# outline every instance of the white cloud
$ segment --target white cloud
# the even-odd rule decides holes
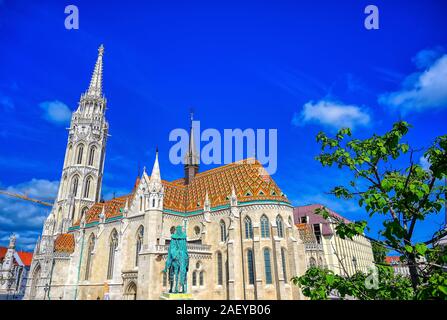
[[[0,105],[3,109],[5,111],[10,111],[14,110],[15,106],[11,98],[0,93]]]
[[[65,124],[69,122],[71,117],[72,112],[71,111],[66,104],[57,100],[52,101],[46,101],[39,104],[39,107],[44,111],[43,118],[48,121],[57,124]]]
[[[11,233],[15,233],[19,235],[17,242],[18,246],[27,250],[32,249],[37,238],[41,231],[45,219],[50,212],[50,208],[29,202],[10,197],[0,194],[0,245],[8,245],[8,237]],[[58,181],[51,181],[40,179],[31,179],[33,180],[1,188],[11,192],[25,194],[31,198],[44,199],[49,202],[56,197],[59,183]]]
[[[419,160],[420,164],[423,169],[428,171],[430,167],[430,164],[427,158],[423,156],[421,156]]]
[[[388,106],[395,109],[399,109],[404,114],[413,111],[422,111],[428,109],[447,107],[447,53],[436,59],[436,54],[429,51],[421,51],[413,60],[417,66],[427,68],[422,72],[414,73],[410,75],[403,81],[401,90],[380,95],[378,100],[380,104]]]
[[[370,115],[360,107],[355,105],[347,105],[342,103],[326,100],[321,100],[316,103],[312,101],[307,102],[303,107],[303,109],[300,114],[295,114],[292,123],[295,125],[303,125],[307,123],[317,123],[338,129],[344,127],[348,127],[352,129],[358,126],[364,126],[368,125],[371,119]]]

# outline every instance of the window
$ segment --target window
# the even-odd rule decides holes
[[[286,258],[286,252],[285,248],[281,248],[281,255],[282,267],[284,279],[287,279],[287,274],[286,261],[287,263]]]
[[[80,220],[81,220],[85,217],[88,210],[88,207],[84,207],[81,212]]]
[[[222,219],[220,222],[220,240],[221,242],[225,242],[226,240],[226,225],[224,221]]]
[[[270,250],[267,248],[265,248],[264,251],[264,258],[265,270],[266,284],[272,284],[272,278],[271,267]]]
[[[245,238],[248,239],[253,239],[253,229],[252,222],[250,218],[251,217],[246,216],[244,220],[245,226]]]
[[[199,275],[199,284],[200,286],[204,286],[204,271],[201,271]]]
[[[223,285],[223,277],[222,260],[222,254],[223,253],[219,252],[217,254],[217,284],[219,285]]]
[[[87,258],[85,274],[85,280],[89,280],[91,271],[91,267],[92,263],[93,253],[95,245],[95,238],[94,234],[92,234],[89,239],[88,246]]]
[[[77,175],[73,177],[72,182],[72,188],[71,192],[74,198],[75,196],[76,198],[78,189],[79,181],[79,175],[78,177]]]
[[[300,222],[303,223],[307,223],[307,216],[303,216],[300,218]]]
[[[253,252],[250,248],[248,251],[247,249],[247,256],[248,272],[248,276],[249,284],[254,284],[255,281],[254,276],[254,269],[253,256]]]
[[[312,267],[316,267],[316,261],[314,257],[311,257],[309,260],[309,266]]]
[[[143,198],[144,197],[140,196],[139,209],[141,211],[143,211]]]
[[[201,231],[199,226],[195,226],[194,228],[194,232],[196,236],[199,236]]]
[[[269,220],[266,215],[262,215],[260,220],[261,228],[261,237],[264,238],[269,238],[270,236]]]
[[[313,225],[314,231],[314,233],[318,244],[319,243],[320,245],[321,241],[321,233],[320,224],[315,224]]]
[[[195,270],[192,275],[192,286],[197,286],[197,273]]]
[[[90,187],[92,179],[91,177],[88,177],[85,184],[84,194],[84,198],[89,198],[90,191]]]
[[[152,207],[155,208],[155,199],[152,199]]]
[[[114,271],[115,255],[118,243],[118,234],[116,230],[114,229],[111,234],[109,248],[109,257],[108,266],[107,279],[112,279]]]
[[[94,162],[95,156],[96,147],[94,146],[93,145],[90,149],[88,164],[88,165],[92,166]]]
[[[82,164],[82,160],[83,156],[84,144],[83,146],[82,144],[78,146],[77,159],[77,164]]]
[[[278,237],[283,238],[284,234],[284,230],[283,221],[280,215],[278,215],[276,219],[277,229],[277,233]]]
[[[136,247],[135,266],[138,266],[139,256],[139,254],[141,250],[143,244],[144,228],[143,226],[140,226],[137,231]]]

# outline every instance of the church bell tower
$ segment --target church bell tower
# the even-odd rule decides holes
[[[52,215],[55,221],[53,234],[68,232],[68,228],[74,223],[83,219],[86,212],[92,204],[99,201],[103,175],[106,144],[109,126],[105,116],[107,102],[102,91],[103,63],[104,48],[102,44],[98,50],[98,55],[89,87],[85,93],[81,95],[77,110],[73,112],[70,125],[64,163],[57,198],[53,207]]]

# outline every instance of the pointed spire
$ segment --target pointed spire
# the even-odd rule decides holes
[[[98,57],[95,66],[90,84],[86,94],[90,96],[101,97],[102,95],[102,89],[103,67],[103,61],[104,47],[101,43],[101,45],[98,50]]]
[[[195,144],[195,137],[193,125],[193,121],[194,121],[193,117],[193,113],[191,110],[190,117],[190,130],[189,141],[189,145],[186,162],[187,165],[198,165],[198,157]]]
[[[161,181],[160,168],[159,169],[158,152],[158,146],[156,149],[156,155],[152,171],[151,176],[151,181]]]

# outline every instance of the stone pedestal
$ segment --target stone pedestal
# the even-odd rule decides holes
[[[163,293],[160,297],[161,300],[193,300],[193,298],[192,294],[188,293]]]

